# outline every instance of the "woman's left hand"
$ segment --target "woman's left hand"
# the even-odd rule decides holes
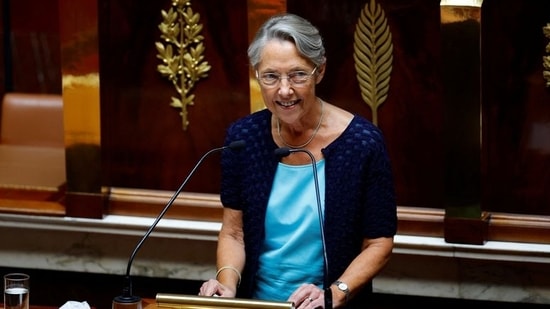
[[[297,289],[292,294],[289,298],[288,301],[294,302],[296,308],[298,309],[307,308],[305,309],[320,308],[324,308],[325,303],[324,296],[324,291],[315,285],[313,284],[303,284]]]
[[[236,291],[222,284],[216,279],[210,279],[207,281],[203,282],[200,288],[198,296],[210,296],[231,297],[235,297]]]

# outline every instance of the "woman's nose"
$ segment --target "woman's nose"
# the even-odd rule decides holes
[[[279,94],[284,95],[291,93],[292,93],[293,89],[291,84],[288,78],[281,78],[279,88]]]

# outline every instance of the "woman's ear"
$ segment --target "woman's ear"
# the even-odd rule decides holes
[[[316,84],[320,83],[322,80],[324,76],[326,68],[326,60],[324,63],[319,66],[316,72]]]

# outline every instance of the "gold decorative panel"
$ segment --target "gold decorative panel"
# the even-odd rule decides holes
[[[182,124],[183,130],[186,130],[189,124],[187,106],[194,104],[195,95],[191,92],[195,85],[200,79],[208,76],[208,72],[212,67],[205,61],[203,54],[205,47],[202,42],[204,38],[200,33],[203,27],[199,22],[200,14],[194,13],[191,7],[191,1],[179,0],[174,0],[168,12],[161,10],[163,21],[158,27],[162,34],[163,42],[156,42],[155,44],[158,52],[157,57],[163,62],[157,66],[157,70],[171,81],[180,97],[172,97],[170,105],[181,110]]]
[[[543,76],[546,82],[546,87],[550,87],[550,23],[543,27],[543,32],[545,36],[549,41],[545,48],[546,56],[543,57]]]
[[[356,25],[356,30],[354,36],[354,58],[357,77],[363,100],[369,105],[372,111],[372,122],[378,126],[378,120],[377,111],[380,105],[386,100],[389,90],[389,84],[392,70],[393,52],[392,36],[383,10],[374,0],[370,0],[365,6]]]

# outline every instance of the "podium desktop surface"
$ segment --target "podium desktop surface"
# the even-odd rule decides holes
[[[157,305],[157,303],[155,299],[144,298],[143,300],[142,298],[142,308],[145,309],[154,309],[158,308]]]

